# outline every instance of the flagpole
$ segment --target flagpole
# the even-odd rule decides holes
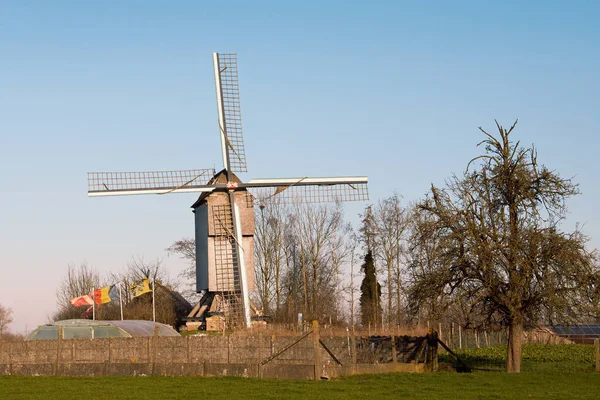
[[[122,293],[121,289],[122,283],[121,281],[118,286],[119,286],[119,290],[120,308],[121,320],[123,320],[123,312],[122,297]]]
[[[95,289],[96,288],[92,287],[92,299],[93,305],[92,303],[93,309],[93,320],[95,320]]]
[[[153,317],[153,322],[156,322],[155,302],[155,279],[153,279],[152,286],[152,299]]]

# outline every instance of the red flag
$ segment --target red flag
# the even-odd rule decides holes
[[[93,301],[90,295],[86,295],[74,298],[70,301],[73,306],[78,307],[78,306],[91,305],[93,304]]]

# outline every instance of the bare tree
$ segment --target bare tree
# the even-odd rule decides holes
[[[350,323],[354,333],[355,322],[356,318],[356,294],[358,291],[358,287],[355,283],[356,271],[357,271],[356,266],[361,257],[360,256],[357,251],[359,246],[359,239],[356,233],[352,233],[349,238],[348,242],[348,246],[350,250],[350,257],[349,261],[350,265],[350,279],[346,287],[346,291],[349,295],[349,305]]]
[[[267,205],[262,204],[256,208],[255,241],[255,280],[258,292],[258,296],[265,313],[270,315],[273,301],[275,304],[275,313],[277,317],[281,303],[281,278],[283,266],[286,257],[285,252],[285,239],[289,224],[289,214],[285,207],[275,198],[269,200]],[[274,294],[275,300],[271,299]]]
[[[304,205],[296,204],[290,211],[288,222],[282,240],[284,250],[282,254],[281,264],[285,267],[282,277],[282,297],[284,298],[285,314],[290,318],[298,311],[302,311],[305,319],[315,318],[334,321],[340,315],[339,304],[343,289],[340,284],[339,276],[342,265],[348,257],[349,253],[346,243],[350,228],[348,224],[343,222],[341,205]]]
[[[422,221],[422,234],[433,235],[438,240],[437,261],[427,273],[417,276],[412,291],[413,295],[419,297],[440,293],[462,298],[469,308],[478,309],[479,314],[501,319],[509,329],[507,364],[507,372],[520,372],[523,324],[537,322],[549,309],[555,315],[565,319],[575,314],[581,305],[579,292],[589,275],[591,257],[585,248],[587,238],[579,231],[563,232],[558,228],[566,213],[566,199],[579,193],[577,187],[571,180],[562,178],[556,173],[538,164],[536,151],[533,147],[525,149],[510,141],[509,136],[516,125],[507,130],[497,124],[499,139],[480,128],[486,138],[482,143],[486,153],[470,161],[463,177],[453,177],[442,190],[431,185],[431,195],[419,204],[419,208],[426,216]]]
[[[145,294],[135,298],[129,289],[134,283],[147,278],[150,282],[151,287],[155,290],[154,296],[157,321],[175,326],[189,310],[189,303],[177,293],[178,282],[172,280],[166,268],[161,259],[147,261],[141,257],[134,257],[127,264],[124,270],[110,275],[110,283],[122,285],[121,300],[123,304],[124,319],[141,319],[152,320],[152,293]],[[116,319],[120,318],[119,304],[115,301],[98,307],[98,318],[103,319]]]
[[[11,308],[5,307],[0,304],[0,339],[2,339],[5,332],[6,328],[9,324],[13,322],[13,318],[12,317],[13,311]]]
[[[82,262],[77,268],[74,264],[68,264],[66,274],[59,284],[56,294],[57,298],[57,311],[52,315],[51,319],[55,321],[59,320],[77,318],[88,318],[83,314],[81,309],[73,307],[70,303],[71,299],[92,293],[93,288],[99,288],[102,284],[98,271],[86,262]]]
[[[196,255],[195,240],[192,238],[184,238],[175,242],[170,246],[166,250],[169,255],[177,255],[188,263],[187,267],[180,272],[179,276],[183,281],[182,293],[186,298],[195,300],[197,296],[196,289]]]
[[[559,224],[564,218],[566,211],[565,199],[579,193],[576,184],[537,164],[537,154],[534,148],[525,149],[510,141],[509,136],[516,125],[507,130],[498,125],[499,139],[480,129],[487,136],[483,143],[486,153],[470,161],[463,176],[451,178],[444,190],[431,186],[431,196],[420,203],[419,208],[425,215],[421,229],[424,234],[435,236],[439,242],[436,254],[438,260],[429,272],[418,277],[412,292],[416,296],[427,296],[433,293],[443,293],[461,297],[470,308],[479,310],[479,315],[500,317],[509,329],[507,372],[520,372],[523,325],[527,322],[535,322],[550,308],[555,315],[567,318],[575,312],[580,302],[577,295],[590,267],[590,255],[585,249],[586,237],[578,230],[568,233],[559,230]],[[478,163],[480,167],[472,170],[471,166]]]
[[[584,322],[591,323],[600,324],[600,265],[598,262],[597,254],[595,252],[593,267],[589,274],[586,284],[582,288],[582,300],[584,312],[582,319]]]
[[[388,326],[392,325],[394,318],[396,323],[400,322],[402,287],[402,278],[401,257],[404,253],[402,244],[407,227],[406,209],[401,204],[401,195],[395,194],[387,198],[379,201],[374,207],[370,207],[367,212],[369,227],[368,226],[370,244],[377,259],[385,266],[387,290],[387,322]],[[396,301],[396,307],[394,307],[394,297]]]

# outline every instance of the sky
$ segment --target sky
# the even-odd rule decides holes
[[[0,303],[15,310],[11,331],[23,333],[45,323],[56,308],[56,290],[69,264],[89,263],[104,275],[122,270],[133,257],[162,261],[175,277],[185,264],[164,250],[176,240],[193,236],[192,194],[87,198],[87,172],[222,168],[211,52],[238,53],[242,116],[249,172],[240,178],[368,175],[371,203],[399,192],[408,203],[423,197],[432,183],[440,186],[453,173],[461,173],[470,159],[481,153],[479,126],[494,132],[496,118],[505,127],[520,119],[512,137],[527,146],[535,142],[539,162],[579,183],[582,195],[570,200],[566,230],[580,223],[590,238],[590,248],[600,247],[599,177],[600,76],[600,2],[591,1],[384,1],[220,2],[128,0],[99,2],[0,0]],[[346,220],[356,223],[366,203],[345,205]]]

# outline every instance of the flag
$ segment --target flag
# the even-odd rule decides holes
[[[89,295],[86,295],[82,296],[71,299],[71,304],[76,307],[86,305],[92,305],[93,303],[92,297]]]
[[[152,290],[149,285],[149,278],[142,279],[144,280],[134,282],[130,287],[130,291],[134,294],[133,295],[134,298],[146,293],[151,292]]]
[[[111,286],[107,286],[102,288],[94,290],[94,297],[96,304],[102,304],[110,302],[111,300],[109,293]]]
[[[112,301],[120,301],[119,289],[117,285],[111,285],[109,291],[109,296],[111,300]]]

